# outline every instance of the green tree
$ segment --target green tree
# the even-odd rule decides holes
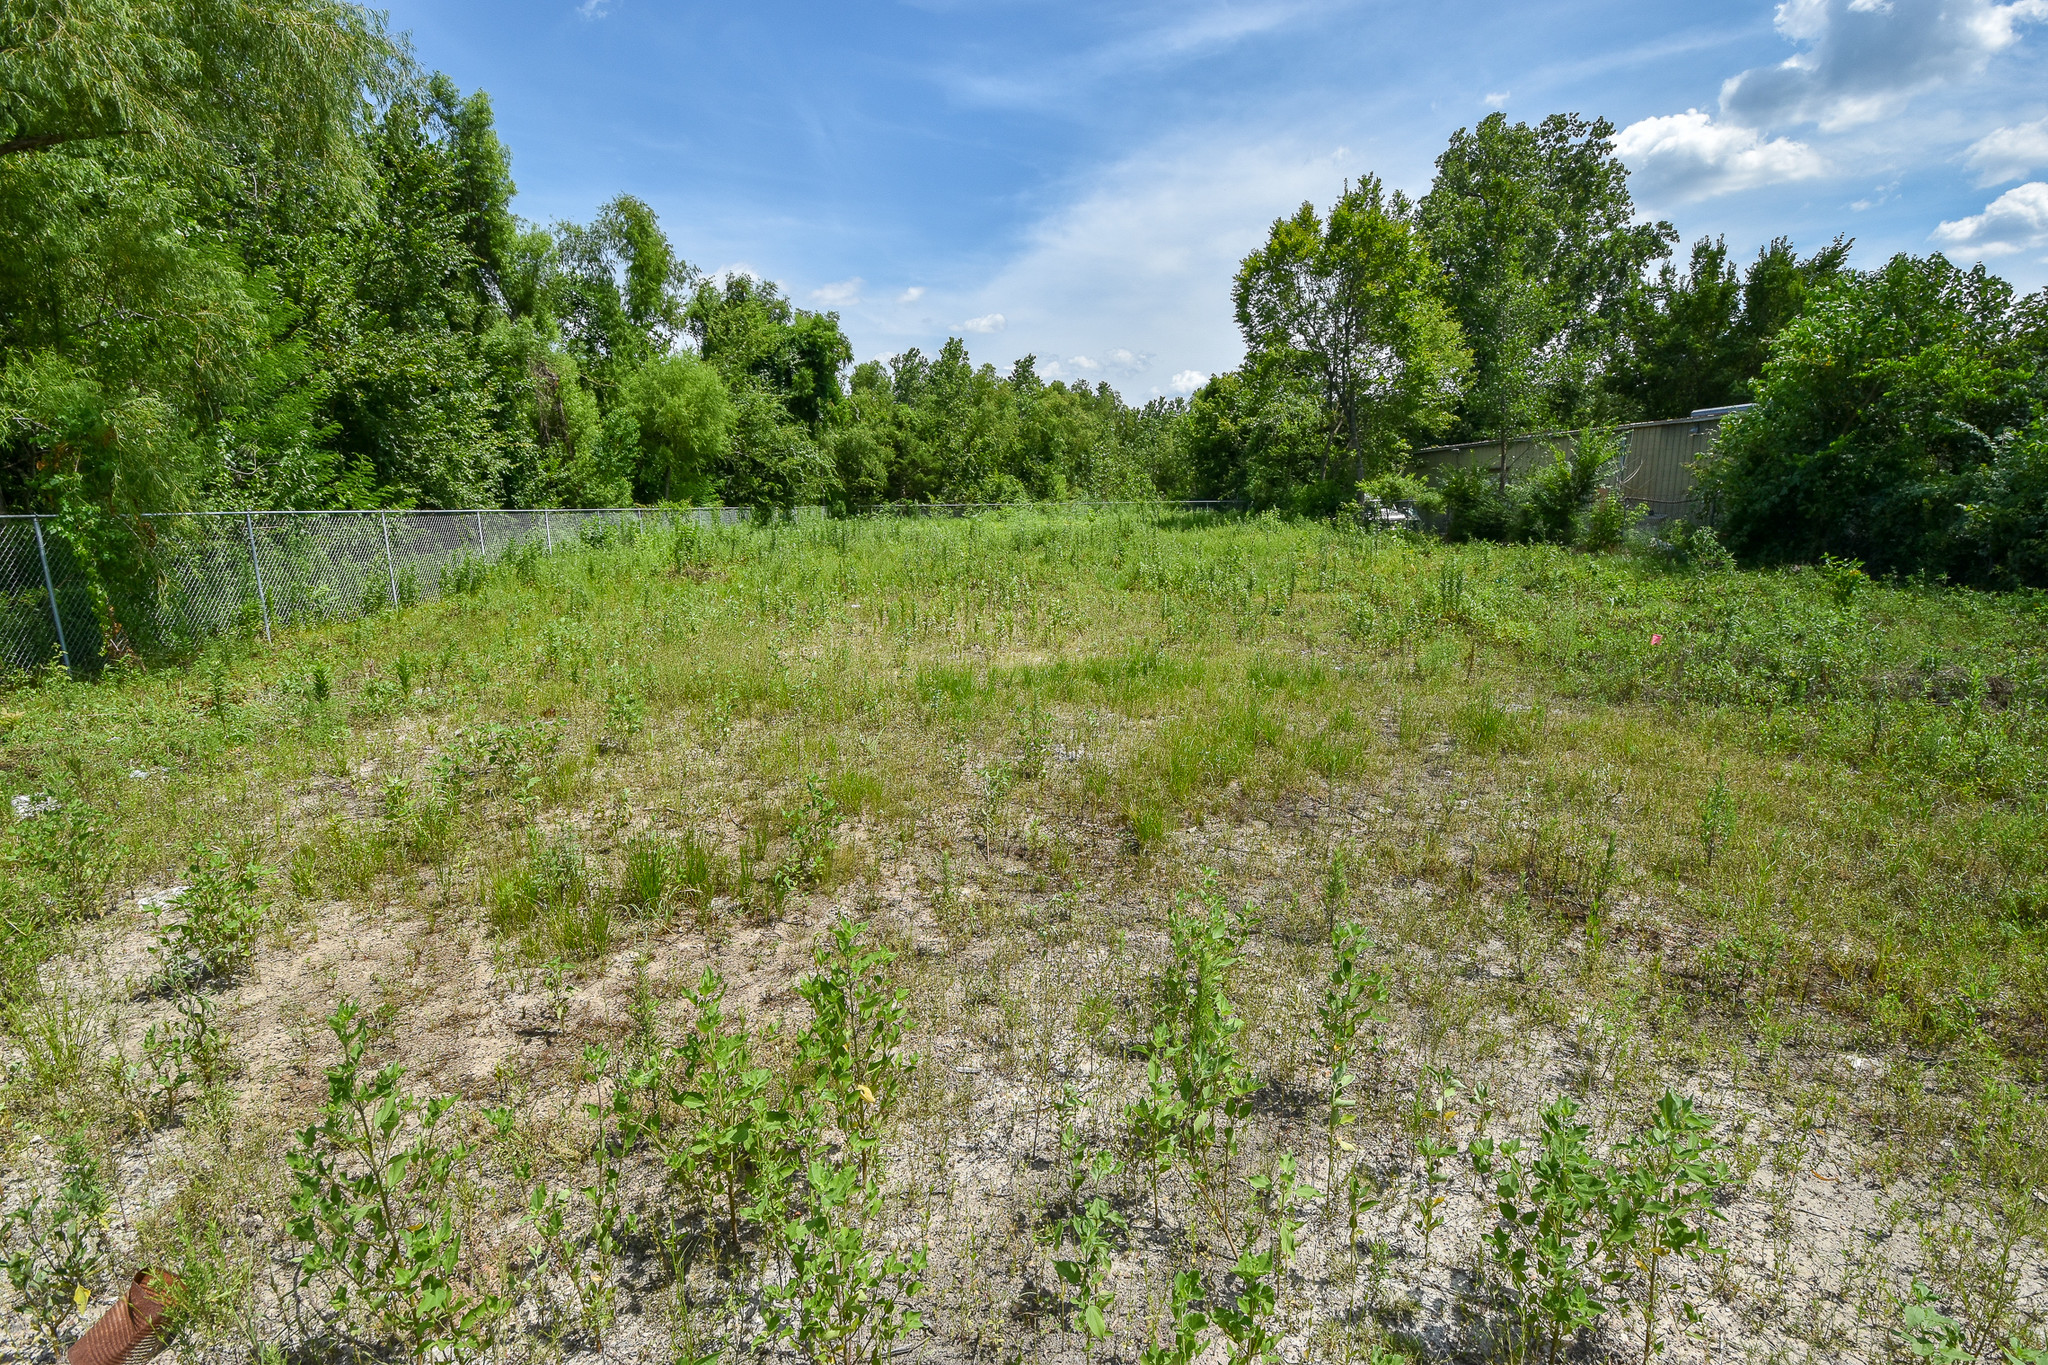
[[[1534,127],[1494,113],[1470,130],[1459,129],[1438,159],[1432,187],[1418,204],[1418,221],[1443,275],[1443,295],[1475,356],[1473,381],[1461,415],[1461,431],[1467,438],[1490,439],[1505,442],[1547,419],[1561,419],[1592,402],[1587,375],[1598,372],[1626,307],[1649,263],[1666,255],[1677,234],[1667,222],[1637,223],[1625,166],[1614,153],[1611,123],[1574,114],[1553,114]]]
[[[1761,563],[1815,561],[1829,555],[1861,561],[1873,572],[1927,572],[1980,582],[2039,581],[2038,539],[2026,529],[2043,525],[2039,415],[2048,396],[2048,291],[2016,304],[2009,285],[1978,267],[1964,271],[1940,256],[1900,256],[1869,273],[1846,274],[1827,286],[1778,338],[1758,386],[1757,407],[1725,425],[1705,487],[1717,504],[1722,537],[1735,554]]]
[[[1774,240],[1739,274],[1721,238],[1702,237],[1693,244],[1688,270],[1682,274],[1668,261],[1628,306],[1613,364],[1601,381],[1623,413],[1652,420],[1683,416],[1698,409],[1752,401],[1771,343],[1789,322],[1801,315],[1815,290],[1842,272],[1850,243],[1842,238],[1802,260],[1785,237]]]
[[[1273,224],[1266,245],[1244,258],[1233,293],[1237,319],[1249,350],[1264,362],[1312,375],[1333,427],[1335,444],[1348,453],[1352,483],[1396,466],[1412,433],[1438,430],[1447,424],[1470,359],[1456,322],[1434,294],[1437,273],[1416,230],[1411,203],[1397,192],[1389,197],[1376,177],[1368,176],[1342,195],[1325,222],[1309,204]]]
[[[617,407],[631,420],[638,458],[634,474],[634,492],[643,500],[702,502],[714,497],[717,469],[730,448],[737,414],[716,369],[686,352],[647,363],[627,377],[621,388]]]
[[[388,96],[400,85],[406,64],[378,14],[343,0],[10,0],[0,8],[0,158],[29,157],[61,148],[108,141],[161,152],[183,167],[213,168],[228,144],[258,144],[289,155],[346,156],[361,119],[365,95]]]

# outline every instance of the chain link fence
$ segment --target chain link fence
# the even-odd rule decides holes
[[[524,543],[553,548],[611,533],[619,525],[736,524],[750,514],[741,508],[629,509],[253,512],[154,514],[136,518],[133,552],[123,572],[90,576],[56,516],[0,515],[0,663],[7,670],[32,670],[55,663],[89,673],[111,655],[131,650],[177,651],[225,629],[271,634],[287,626],[343,618],[441,595],[462,572]]]
[[[142,515],[133,521],[134,536],[118,571],[93,576],[57,516],[0,514],[0,673],[29,671],[57,664],[82,673],[96,671],[108,657],[131,651],[175,654],[220,631],[273,633],[283,627],[351,617],[440,595],[472,568],[519,545],[555,547],[608,535],[620,525],[734,525],[752,516],[749,508],[477,509],[438,511],[254,511]],[[1018,508],[1018,504],[898,504],[865,509],[872,514],[955,517]],[[1070,511],[1131,507],[1225,510],[1235,503],[1090,502],[1057,505]],[[821,515],[821,509],[797,509],[796,516]]]

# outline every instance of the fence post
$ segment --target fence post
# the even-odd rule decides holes
[[[552,553],[551,517],[549,511],[543,509],[544,534],[547,553]]]
[[[395,608],[399,606],[399,591],[395,573],[395,566],[389,533],[388,513],[379,512],[384,546],[386,554],[391,605]]]
[[[486,554],[485,537],[483,519],[481,510],[476,510],[475,515],[480,557]]]
[[[68,673],[72,670],[61,620],[61,613],[55,593],[43,535],[40,525],[40,515],[35,515],[32,520],[52,616],[60,651],[60,658]]]
[[[253,526],[253,512],[245,509],[245,526],[252,562],[253,571],[264,623],[266,642],[272,640],[271,619],[267,603],[267,596],[261,572]]]

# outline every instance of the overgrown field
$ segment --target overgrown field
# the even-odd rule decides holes
[[[1464,546],[1277,520],[1018,514],[948,522],[854,521],[666,532],[504,562],[446,601],[84,685],[53,676],[4,694],[6,998],[0,1119],[11,1315],[0,1352],[47,1359],[147,1264],[176,1273],[177,1359],[824,1360],[1380,1361],[1406,1359],[2033,1359],[2048,1343],[2048,1106],[2048,603],[1868,581],[1841,564],[1766,576],[1535,547]]]

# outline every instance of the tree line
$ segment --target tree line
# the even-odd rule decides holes
[[[1639,216],[1607,121],[1561,113],[1528,125],[1496,114],[1451,136],[1428,191],[1413,200],[1369,175],[1275,223],[1233,283],[1245,360],[1189,397],[1131,405],[1106,384],[1041,380],[1031,356],[1003,371],[973,362],[961,340],[857,366],[837,314],[802,309],[765,279],[706,276],[683,258],[645,202],[621,195],[585,223],[529,224],[512,213],[511,160],[486,97],[423,69],[377,14],[341,0],[20,0],[0,13],[0,510],[56,511],[80,549],[121,539],[135,512],[208,507],[599,505],[657,501],[765,505],[1191,496],[1328,516],[1368,499],[1433,502],[1409,471],[1416,447],[1615,424],[1749,402],[1704,481],[1728,547],[1756,561],[1849,555],[1881,568],[1998,584],[2048,581],[2048,456],[2042,430],[2048,303],[1934,255],[1852,270],[1843,238],[1803,254],[1781,237],[1742,263],[1717,238],[1695,241],[1681,270],[1674,227]],[[1453,530],[1504,536],[1569,535],[1575,518],[1530,511],[1559,488],[1593,489],[1584,470],[1541,487],[1453,488]]]

